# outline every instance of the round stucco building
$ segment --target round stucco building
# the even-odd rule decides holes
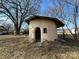
[[[57,32],[57,28],[63,26],[64,24],[62,22],[55,18],[53,18],[42,16],[31,16],[33,17],[29,18],[30,19],[25,21],[29,24],[29,40],[32,42],[42,42],[46,40],[51,41],[53,41],[58,38]]]

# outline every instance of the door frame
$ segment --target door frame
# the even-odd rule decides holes
[[[40,27],[36,27],[35,30],[35,42],[41,42],[41,31]]]

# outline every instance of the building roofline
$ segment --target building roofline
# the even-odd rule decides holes
[[[29,24],[30,21],[36,19],[43,19],[50,20],[55,22],[57,26],[57,28],[60,27],[64,26],[64,23],[59,20],[60,19],[49,17],[45,16],[41,16],[35,15],[30,17],[26,20],[25,21]]]

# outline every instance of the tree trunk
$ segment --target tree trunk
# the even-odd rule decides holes
[[[18,35],[20,34],[20,26],[19,28],[17,24],[15,27],[15,34]]]
[[[20,33],[20,29],[16,29],[15,31],[17,32],[14,34],[19,35]]]
[[[62,26],[63,34],[63,39],[65,39],[65,35],[64,28]]]
[[[76,23],[78,12],[78,1],[76,0],[74,0],[74,20],[75,30],[74,39],[77,40],[77,21]]]

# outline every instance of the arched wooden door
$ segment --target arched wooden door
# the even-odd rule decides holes
[[[41,42],[41,31],[39,27],[38,26],[35,30],[35,42]]]

